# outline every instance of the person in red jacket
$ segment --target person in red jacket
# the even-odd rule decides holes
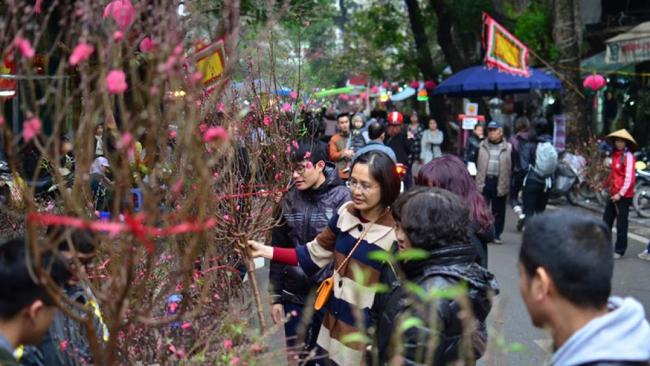
[[[612,157],[611,170],[609,181],[610,199],[607,204],[604,213],[603,220],[611,230],[615,219],[617,222],[617,231],[615,249],[613,255],[615,259],[619,259],[624,255],[627,248],[628,222],[629,208],[634,194],[635,176],[635,157],[629,149],[637,146],[637,143],[627,130],[622,129],[612,133],[606,137],[613,142],[615,149]]]

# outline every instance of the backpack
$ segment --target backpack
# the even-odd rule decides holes
[[[554,146],[549,142],[540,142],[537,146],[535,154],[535,163],[532,169],[536,174],[543,178],[547,178],[552,176],[557,168],[558,162],[558,154]]]

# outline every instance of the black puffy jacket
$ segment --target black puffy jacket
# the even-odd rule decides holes
[[[404,288],[396,284],[392,269],[387,267],[381,274],[382,283],[389,284],[390,291],[378,296],[373,307],[375,330],[375,356],[381,365],[387,364],[393,356],[390,352],[398,348],[394,342],[401,342],[403,365],[423,365],[427,354],[432,352],[426,348],[435,336],[438,345],[433,352],[433,359],[426,365],[443,366],[460,359],[463,336],[463,325],[459,317],[463,308],[461,304],[463,299],[453,298],[441,298],[436,301],[426,302],[409,299],[409,295]],[[407,281],[417,284],[420,288],[429,293],[434,289],[441,290],[463,284],[467,284],[469,303],[476,321],[476,329],[471,335],[472,344],[468,345],[473,351],[473,357],[478,358],[483,354],[487,341],[485,322],[491,308],[491,298],[498,293],[498,285],[493,275],[474,261],[475,250],[469,243],[441,248],[431,252],[428,260],[401,264]],[[421,320],[421,324],[412,326],[400,335],[401,320],[410,317],[415,317]],[[435,329],[430,323],[430,311],[436,311]]]
[[[482,140],[478,138],[474,133],[469,138],[466,145],[464,155],[464,162],[467,163],[472,162],[476,163],[480,144]]]
[[[287,193],[282,204],[282,220],[281,225],[273,229],[271,242],[272,246],[294,248],[300,245],[305,245],[316,237],[327,225],[330,219],[344,203],[351,199],[350,192],[339,177],[334,164],[328,163],[324,171],[326,180],[319,188],[304,191],[300,191],[294,188]],[[318,282],[318,278],[308,278],[299,266],[291,266],[271,261],[270,272],[270,291],[273,303],[277,303],[286,301],[304,305],[305,298]]]

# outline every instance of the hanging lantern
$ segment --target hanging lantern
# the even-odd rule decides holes
[[[410,87],[414,89],[418,89],[420,85],[420,82],[416,80],[413,80],[412,82],[411,80]]]
[[[429,100],[428,93],[426,89],[420,89],[418,92],[417,96],[417,100],[422,102],[427,101]]]
[[[375,94],[375,95],[379,93],[379,87],[377,86],[373,86],[371,89],[371,94]]]
[[[584,79],[583,84],[584,87],[590,89],[594,91],[596,91],[606,86],[606,82],[605,78],[601,75],[595,74],[596,73],[593,74],[588,76]]]
[[[360,98],[362,99],[366,99],[367,97],[367,93],[363,92],[362,91],[359,95]]]
[[[340,94],[339,97],[340,100],[344,101],[348,101],[350,98],[350,96],[346,94]]]
[[[428,80],[424,82],[424,87],[425,89],[430,91],[434,89],[436,86],[436,82],[432,80]]]
[[[391,84],[387,81],[384,81],[382,84],[383,88],[387,89],[389,88]]]

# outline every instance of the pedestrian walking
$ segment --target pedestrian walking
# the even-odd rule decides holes
[[[465,147],[463,159],[466,164],[468,164],[468,170],[470,163],[473,164],[473,169],[474,173],[471,175],[476,175],[476,162],[478,154],[479,147],[481,143],[484,139],[485,127],[482,123],[477,123],[474,127],[473,131],[467,142]]]
[[[405,129],[403,129],[403,117],[401,113],[397,112],[391,112],[388,116],[387,136],[385,142],[385,144],[393,150],[397,158],[397,162],[405,167],[406,167],[406,175],[404,178],[404,184],[406,190],[411,187],[413,183],[411,167],[409,164],[410,146]]]
[[[484,353],[487,342],[486,319],[491,309],[492,299],[499,290],[494,276],[475,262],[476,250],[470,242],[468,228],[471,224],[469,209],[462,198],[444,189],[425,187],[416,187],[399,197],[391,211],[397,224],[396,234],[399,251],[415,249],[428,253],[426,259],[399,262],[399,267],[403,273],[406,281],[428,292],[452,288],[464,284],[467,292],[459,297],[449,297],[427,300],[419,297],[415,300],[408,301],[410,293],[400,286],[378,297],[376,304],[377,326],[374,349],[381,365],[394,364],[396,356],[400,359],[399,365],[432,365],[471,364]],[[388,266],[382,273],[382,283],[393,283],[394,271]],[[402,322],[406,319],[417,319],[413,326],[406,328]],[[472,316],[461,316],[468,311]]]
[[[549,198],[549,192],[552,187],[552,178],[558,163],[558,155],[556,150],[552,143],[552,138],[548,132],[549,128],[548,123],[545,119],[537,119],[529,135],[529,142],[520,148],[521,152],[522,160],[529,163],[528,169],[524,178],[522,192],[523,203],[524,225],[527,220],[535,215],[544,212]],[[521,224],[519,221],[517,229],[521,229]]]
[[[649,241],[646,248],[643,252],[639,253],[638,256],[640,259],[650,261],[650,241]]]
[[[490,205],[495,222],[495,238],[493,242],[496,244],[502,244],[501,235],[503,232],[505,224],[505,218],[506,202],[509,191],[512,166],[512,150],[511,146],[503,137],[503,130],[501,124],[496,121],[492,121],[487,125],[488,135],[487,139],[482,142],[479,149],[477,160],[477,172],[476,181],[477,187],[486,199]]]
[[[634,187],[636,179],[635,172],[635,158],[630,149],[636,148],[637,144],[634,139],[625,128],[612,133],[607,136],[615,149],[611,158],[611,171],[608,180],[609,191],[611,196],[606,205],[603,220],[612,229],[615,219],[617,231],[616,236],[614,259],[620,259],[625,253],[627,248],[628,222],[629,210],[634,194]]]
[[[348,147],[348,140],[350,137],[350,120],[349,115],[345,113],[342,113],[337,116],[337,124],[338,132],[330,138],[328,145],[328,153],[330,160],[336,164],[337,166],[339,177],[345,180],[349,177],[350,171],[350,161],[354,154],[354,150]]]
[[[610,230],[603,222],[586,215],[565,210],[558,210],[533,217],[526,225],[519,256],[520,292],[534,326],[550,331],[553,353],[550,362],[551,366],[646,366],[650,360],[650,330],[643,304],[632,298],[611,297],[613,269],[612,248]]]
[[[423,131],[422,127],[419,122],[418,114],[414,111],[409,118],[410,122],[407,127],[407,137],[410,144],[410,148],[409,163],[411,167],[413,177],[417,176],[419,168],[422,166],[422,162],[420,158],[421,148],[421,140]]]
[[[531,165],[530,159],[532,154],[528,151],[532,148],[528,137],[530,126],[528,118],[521,116],[515,122],[516,134],[511,137],[509,141],[512,146],[513,156],[513,169],[510,192],[510,203],[513,210],[518,217],[517,229],[520,231],[523,227],[524,219],[523,204],[519,197],[523,187],[524,179]]]
[[[448,190],[464,199],[469,208],[470,214],[470,241],[477,251],[477,262],[486,269],[488,264],[488,244],[494,240],[495,235],[494,218],[482,194],[478,191],[475,183],[461,160],[453,155],[444,155],[423,166],[416,179],[416,184],[422,186],[437,187]]]
[[[422,133],[421,144],[421,148],[420,159],[422,160],[422,164],[426,164],[435,158],[442,156],[441,146],[444,140],[444,134],[438,128],[437,122],[434,118],[430,118],[428,122],[428,129]]]
[[[339,177],[335,165],[326,161],[325,150],[312,141],[304,140],[299,142],[299,148],[291,153],[294,185],[281,201],[282,215],[279,226],[273,228],[271,243],[274,247],[296,248],[311,241],[326,228],[329,221],[344,203],[350,201],[350,192]],[[272,317],[275,324],[284,324],[288,350],[301,349],[299,340],[304,340],[304,350],[308,352],[315,346],[316,336],[322,322],[322,314],[315,312],[312,319],[303,319],[305,304],[309,295],[324,278],[314,278],[307,276],[300,266],[271,262],[269,273]],[[298,334],[298,328],[306,329],[302,334]]]
[[[368,290],[378,283],[383,263],[372,259],[374,251],[389,252],[395,241],[395,223],[388,210],[400,192],[400,179],[396,171],[395,163],[384,152],[372,151],[362,155],[353,163],[351,176],[347,184],[351,191],[352,201],[344,204],[331,219],[326,227],[313,241],[295,248],[276,248],[253,241],[249,242],[252,255],[291,265],[300,265],[307,275],[313,275],[333,263],[334,274],[318,289],[316,306],[324,306],[325,315],[317,340],[317,352],[327,365],[362,365],[365,349],[364,342],[343,342],[347,335],[364,332],[357,324],[369,327],[370,313],[376,294],[374,290]],[[365,272],[368,276],[358,276],[359,271]]]

